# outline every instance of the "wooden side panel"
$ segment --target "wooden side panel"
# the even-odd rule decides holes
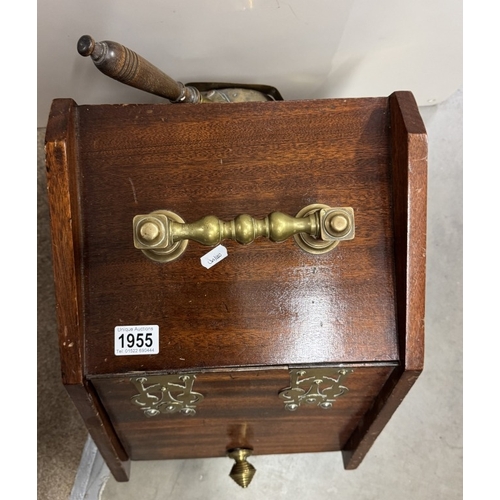
[[[45,142],[48,197],[50,210],[52,241],[52,252],[59,337],[60,361],[63,383],[81,415],[91,435],[117,480],[123,481],[128,479],[130,466],[128,458],[110,424],[92,389],[87,386],[83,372],[84,356],[84,328],[81,245],[81,226],[79,201],[77,135],[77,105],[72,99],[58,99],[53,102],[48,121]]]
[[[345,469],[355,469],[361,462],[373,443],[413,385],[423,369],[424,351],[425,282],[427,183],[427,138],[426,131],[413,96],[410,92],[395,92],[389,99],[391,118],[394,220],[396,280],[396,301],[398,337],[401,365],[391,376],[386,385],[347,442],[343,451]]]
[[[405,370],[421,372],[424,362],[424,332],[426,264],[427,204],[427,164],[428,152],[426,131],[412,94],[403,92],[394,93],[390,100],[392,131],[393,183],[396,286],[397,321],[400,350],[400,359],[404,360]]]
[[[57,317],[59,328],[59,343],[63,383],[68,384],[81,383],[83,378],[83,313],[81,264],[80,210],[77,203],[78,197],[78,183],[75,169],[77,162],[77,144],[76,135],[77,107],[75,101],[68,99],[60,99],[53,102],[47,126],[45,145],[48,197],[50,212],[52,240],[52,255],[55,286]]]
[[[394,367],[384,366],[357,368],[342,381],[349,391],[338,398],[331,409],[322,409],[315,405],[300,406],[294,413],[285,409],[283,400],[279,398],[279,392],[290,385],[289,371],[285,369],[202,373],[197,375],[193,389],[204,396],[204,400],[198,405],[196,415],[160,414],[149,418],[130,400],[138,393],[130,378],[137,378],[137,374],[127,378],[92,378],[93,383],[129,456],[134,460],[211,457],[224,456],[229,448],[250,447],[258,454],[336,451],[340,450],[360,419],[370,406]]]

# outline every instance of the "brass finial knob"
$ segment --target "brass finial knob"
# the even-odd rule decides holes
[[[247,458],[252,454],[252,450],[245,448],[237,448],[228,451],[228,457],[234,459],[235,463],[232,468],[229,475],[237,484],[243,488],[248,487],[256,472],[256,470],[253,465],[247,462]]]

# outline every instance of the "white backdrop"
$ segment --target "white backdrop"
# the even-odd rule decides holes
[[[81,35],[88,34],[99,40],[112,40],[128,46],[178,81],[220,81],[267,84],[276,87],[286,100],[337,97],[386,96],[396,90],[411,90],[420,106],[436,104],[446,99],[462,85],[462,1],[455,0],[263,0],[38,0],[38,127],[45,127],[52,99],[71,96],[78,104],[99,104],[159,102],[163,100],[109,79],[98,71],[89,58],[84,58],[77,53],[76,44]]]

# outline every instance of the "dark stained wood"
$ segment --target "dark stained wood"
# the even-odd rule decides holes
[[[130,476],[130,468],[131,464],[130,459],[115,431],[101,402],[89,382],[86,381],[82,384],[78,384],[66,385],[65,387],[79,412],[89,433],[110,470],[116,480],[120,482],[127,482]]]
[[[80,208],[77,202],[78,198],[76,124],[77,105],[73,100],[54,100],[47,125],[45,144],[48,198],[50,211],[52,239],[52,257],[55,280],[56,308],[59,331],[59,343],[62,377],[64,384],[81,384],[83,379],[83,311],[81,261]]]
[[[116,374],[139,370],[181,369],[398,360],[394,301],[394,270],[390,180],[389,114],[386,99],[370,99],[172,106],[166,105],[81,106],[79,128],[84,246],[86,329],[86,369],[88,374]],[[210,249],[191,241],[180,260],[163,265],[151,261],[132,245],[132,217],[165,207],[191,222],[211,213],[227,221],[244,212],[260,219],[275,209],[293,215],[312,202],[354,207],[356,219],[356,238],[340,244],[332,253],[318,256],[305,253],[290,239],[277,245],[262,238],[247,247],[228,240],[229,257],[208,271],[200,265],[200,257]],[[159,324],[161,353],[151,356],[114,356],[114,330],[115,326]]]
[[[387,383],[376,399],[373,407],[361,421],[344,448],[343,455],[345,469],[355,469],[368,451],[377,437],[415,382],[423,369],[424,357],[424,335],[426,260],[427,159],[428,155],[426,131],[413,96],[410,92],[396,92],[390,96],[389,103],[391,112],[394,215],[395,238],[396,280],[396,303],[398,318],[398,333],[401,365],[394,371]]]
[[[47,159],[63,380],[114,476],[120,481],[128,478],[129,460],[223,456],[228,448],[252,446],[257,454],[342,450],[346,469],[356,468],[423,369],[427,145],[425,130],[412,94],[398,91],[388,98],[342,99],[238,104],[78,106],[70,99],[54,100],[47,130]],[[228,257],[208,271],[200,265],[200,257],[210,249],[191,241],[181,259],[164,265],[152,262],[133,246],[132,220],[135,215],[168,208],[190,223],[211,214],[228,221],[245,212],[260,219],[275,210],[293,215],[312,202],[354,207],[357,236],[328,254],[315,256],[305,253],[290,240],[277,244],[263,239],[246,246],[227,240]],[[171,373],[180,371],[197,372],[195,389],[206,396],[194,419],[177,414],[147,418],[129,401],[135,390],[129,379],[132,375]],[[355,364],[356,370],[349,380],[349,393],[338,400],[332,412],[310,407],[292,414],[284,410],[277,393],[288,385],[288,367]],[[115,326],[159,324],[160,354],[145,356],[114,356],[114,330]]]
[[[46,152],[47,184],[51,223],[52,241],[52,255],[55,285],[56,305],[62,382],[80,413],[91,435],[117,480],[126,481],[129,476],[130,462],[99,402],[89,390],[83,371],[84,316],[83,311],[81,259],[81,237],[77,156],[77,134],[76,130],[77,112],[76,103],[70,99],[58,99],[53,102],[47,126],[45,145]]]
[[[400,353],[400,357],[404,362],[405,371],[422,371],[424,362],[424,337],[426,258],[427,210],[427,167],[428,151],[426,130],[412,94],[405,92],[392,95],[390,101],[392,126],[394,130],[392,137],[394,216],[396,270],[396,298]]]
[[[343,381],[350,391],[338,398],[332,409],[325,410],[315,406],[302,406],[294,412],[286,410],[283,402],[278,396],[279,391],[289,386],[290,378],[287,368],[256,371],[211,372],[198,374],[193,389],[206,397],[198,406],[196,415],[191,417],[178,414],[162,414],[149,418],[130,400],[138,392],[128,377],[92,378],[93,383],[125,448],[133,460],[205,457],[225,456],[227,449],[239,447],[250,447],[258,454],[339,451],[354,429],[356,423],[367,411],[393,369],[392,366],[354,367],[354,371]]]

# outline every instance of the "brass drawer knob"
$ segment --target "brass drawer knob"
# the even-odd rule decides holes
[[[133,220],[134,247],[141,250],[147,257],[158,262],[167,262],[177,259],[186,249],[188,240],[193,240],[203,245],[214,246],[227,239],[233,240],[244,245],[251,243],[259,237],[265,237],[274,242],[281,242],[292,236],[300,247],[308,253],[321,254],[333,250],[341,241],[354,239],[354,210],[349,207],[340,207],[332,208],[326,205],[314,204],[304,208],[295,217],[279,212],[273,212],[263,219],[256,219],[246,214],[239,215],[231,221],[222,221],[212,214],[192,223],[185,223],[183,219],[175,213],[165,210],[159,210],[146,215],[136,215]]]
[[[235,463],[232,468],[229,475],[237,484],[243,488],[248,487],[256,472],[256,470],[253,465],[247,462],[247,458],[252,454],[252,450],[245,448],[237,448],[228,451],[228,457],[234,459]]]

